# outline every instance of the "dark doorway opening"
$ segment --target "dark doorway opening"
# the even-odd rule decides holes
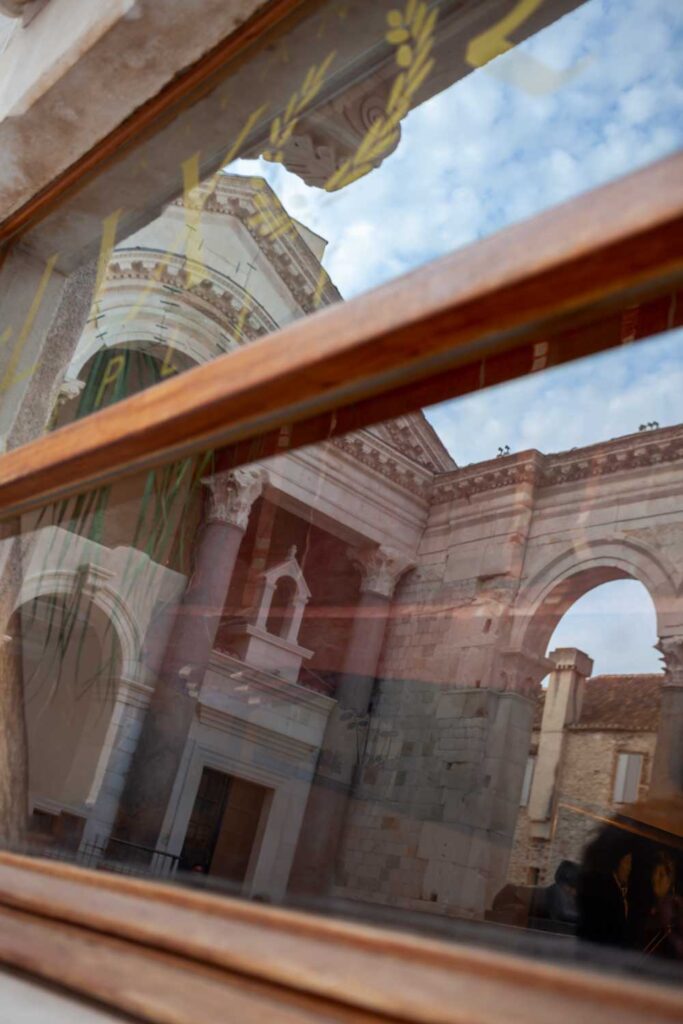
[[[202,773],[180,858],[179,866],[181,870],[200,872],[241,884],[245,881],[255,844],[266,799],[270,791],[265,787],[213,769],[205,768]]]

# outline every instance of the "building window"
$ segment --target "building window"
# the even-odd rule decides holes
[[[632,803],[637,800],[643,765],[643,754],[622,752],[618,756],[613,795],[613,801],[617,803]]]
[[[534,755],[530,755],[527,759],[520,802],[520,807],[527,807],[528,805],[533,778],[536,758]]]

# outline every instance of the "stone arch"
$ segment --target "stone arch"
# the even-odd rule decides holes
[[[54,579],[24,587],[8,624],[9,635],[16,636],[22,662],[30,796],[33,809],[54,822],[68,822],[71,831],[80,819],[83,829],[88,818],[94,787],[101,773],[102,752],[109,736],[122,674],[123,656],[119,633],[104,607],[82,588],[75,609],[63,603],[74,590],[64,585],[64,580]],[[68,631],[65,641],[58,639],[62,628],[68,621]],[[74,833],[73,837],[78,843],[80,835]]]
[[[79,587],[82,595],[104,614],[113,627],[121,653],[121,674],[127,678],[134,678],[139,671],[142,637],[134,616],[126,603],[107,581],[111,575],[108,571],[95,566],[85,565],[78,570],[50,570],[28,577],[24,580],[14,607],[14,611],[40,597],[59,596],[69,596]]]
[[[676,603],[676,584],[672,573],[656,554],[643,545],[632,541],[615,539],[600,541],[588,541],[578,550],[572,548],[555,557],[535,573],[519,593],[512,611],[510,649],[542,656],[555,628],[562,617],[577,600],[598,586],[611,581],[629,579],[639,582],[645,587],[655,607],[659,635],[666,631],[667,619]]]
[[[240,284],[214,268],[201,266],[179,254],[162,253],[152,249],[116,249],[109,267],[106,286],[99,301],[100,317],[86,327],[66,374],[68,382],[77,379],[87,361],[103,346],[101,335],[108,328],[107,347],[126,347],[158,354],[163,361],[169,347],[160,335],[159,320],[163,314],[174,354],[185,365],[200,365],[239,345],[276,330],[279,325],[262,304]],[[201,271],[202,281],[187,288],[187,274]]]

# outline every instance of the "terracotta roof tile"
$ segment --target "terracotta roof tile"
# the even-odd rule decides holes
[[[633,674],[629,675],[603,675],[594,677],[586,681],[583,703],[579,722],[570,728],[582,730],[606,730],[657,731],[663,675]],[[534,729],[540,729],[545,697],[544,691],[538,699],[534,721]]]

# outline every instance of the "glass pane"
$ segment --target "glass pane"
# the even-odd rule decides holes
[[[236,467],[233,451],[208,452],[6,521],[2,551],[2,719],[0,729],[0,822],[5,846],[109,871],[131,873],[408,928],[548,958],[674,979],[679,968],[683,776],[683,610],[677,581],[683,559],[683,427],[678,423],[683,357],[680,331],[308,447],[288,451],[284,430],[280,455]]]
[[[8,255],[0,276],[0,432],[9,448],[278,329],[318,309],[353,296],[525,217],[676,151],[681,145],[683,7],[678,0],[522,0],[426,3],[320,3],[260,43],[151,140],[120,157],[115,173],[84,185],[76,198],[32,229]]]

